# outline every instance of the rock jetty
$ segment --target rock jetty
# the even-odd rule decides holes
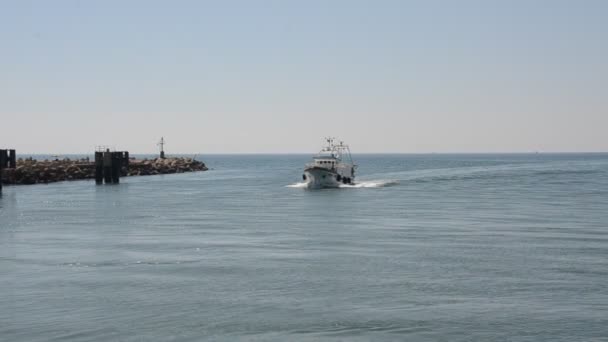
[[[29,158],[30,159],[18,159],[16,165],[16,169],[5,169],[2,175],[2,183],[7,184],[26,184],[47,183],[72,180],[95,179],[95,164],[87,158],[75,160],[66,159],[60,160],[48,160],[40,161]],[[192,158],[174,157],[176,158],[136,159],[130,159],[128,169],[125,166],[122,171],[122,176],[137,176],[167,174],[201,171],[209,170],[205,164]]]

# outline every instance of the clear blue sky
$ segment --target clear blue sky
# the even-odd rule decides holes
[[[338,136],[350,144],[355,152],[469,152],[608,151],[608,1],[431,1],[329,1],[60,1],[0,0],[0,147],[12,147],[27,153],[91,153],[95,145],[111,145],[134,152],[155,152],[155,142],[164,134],[169,152],[199,153],[280,152],[315,152],[326,135]]]

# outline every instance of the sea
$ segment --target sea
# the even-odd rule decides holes
[[[535,154],[381,154],[353,155],[358,165],[356,183],[338,189],[308,190],[301,184],[303,167],[310,155],[198,155],[211,170],[204,172],[122,178],[119,185],[97,185],[91,180],[22,186],[4,186],[0,200],[0,341],[553,341],[608,341],[608,154]]]

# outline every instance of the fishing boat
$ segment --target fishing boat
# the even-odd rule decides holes
[[[353,162],[349,146],[342,142],[336,143],[334,138],[326,138],[327,145],[314,157],[312,162],[306,164],[302,178],[306,183],[308,188],[314,189],[325,188],[337,188],[344,184],[354,184],[355,178],[355,172],[356,166]]]

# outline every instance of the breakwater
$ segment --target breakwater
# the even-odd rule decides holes
[[[7,184],[28,184],[47,183],[72,180],[95,179],[95,162],[87,158],[74,160],[69,159],[55,160],[45,160],[41,161],[29,158],[31,159],[18,159],[16,162],[16,167],[12,169],[5,169],[2,175],[2,183]],[[121,168],[121,176],[139,176],[204,171],[208,169],[204,163],[192,158],[176,157],[161,159],[162,158],[149,159],[130,159],[128,165]]]

